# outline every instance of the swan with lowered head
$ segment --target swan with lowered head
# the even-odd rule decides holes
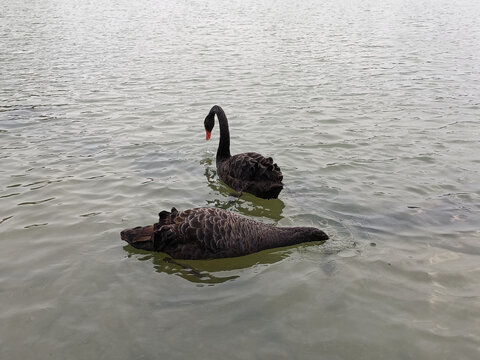
[[[292,245],[307,242],[328,240],[328,236],[322,231],[313,227],[276,227],[262,223],[222,209],[212,208],[197,208],[181,211],[172,208],[170,212],[162,210],[159,214],[159,221],[153,225],[128,229],[121,232],[121,238],[136,248],[151,251],[159,251],[164,252],[176,259],[206,259],[236,257],[245,255],[267,249]]]

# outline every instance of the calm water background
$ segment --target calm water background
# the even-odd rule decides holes
[[[444,1],[343,0],[303,1],[32,1],[1,1],[0,6],[0,359],[279,359],[477,359],[480,351],[480,155],[480,3],[474,0]],[[124,228],[153,223],[159,211],[174,206],[180,209],[202,206],[218,206],[270,224],[319,226],[332,236],[326,244],[276,249],[236,259],[172,263],[165,255],[137,251],[119,240],[119,232]],[[217,126],[210,142],[204,142],[203,118],[214,103],[223,106],[230,120],[233,152],[256,151],[273,157],[283,170],[286,187],[278,200],[263,200],[247,195],[236,201],[216,176],[214,159],[219,135]]]

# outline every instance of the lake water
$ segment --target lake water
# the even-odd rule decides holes
[[[24,1],[2,1],[0,11],[0,359],[477,359],[480,352],[480,2],[472,0],[422,0],[216,1],[212,0]],[[240,258],[208,261],[172,261],[164,254],[136,250],[120,240],[121,229],[154,223],[160,209],[218,206],[273,225],[319,226],[332,237],[326,244],[275,249]],[[247,194],[236,200],[216,176],[215,155],[219,136],[217,124],[210,142],[205,141],[203,119],[214,103],[224,107],[230,122],[232,153],[255,151],[274,158],[283,171],[285,187],[278,200],[263,200]]]

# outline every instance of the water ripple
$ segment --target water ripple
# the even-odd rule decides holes
[[[19,203],[17,204],[18,206],[25,205],[35,205],[44,203],[52,200],[56,198],[54,197],[50,197],[52,198],[42,199],[44,200],[32,201]]]
[[[478,57],[480,4],[472,0],[402,1],[344,0],[336,1],[223,1],[220,12],[217,0],[67,1],[4,1],[1,6],[0,50],[0,191],[1,213],[0,298],[0,357],[11,359],[35,358],[42,353],[60,358],[81,357],[115,359],[171,357],[179,347],[184,357],[217,359],[228,353],[237,358],[365,358],[477,358],[480,341],[478,295],[480,164],[478,155],[480,72]],[[302,225],[323,228],[331,237],[326,243],[267,251],[238,259],[203,262],[175,262],[163,254],[139,253],[119,241],[119,230],[138,224],[154,223],[160,209],[218,206],[270,224],[282,226]],[[204,142],[203,119],[215,102],[224,107],[230,121],[231,153],[255,151],[274,158],[284,173],[285,187],[279,200],[262,200],[246,194],[236,199],[216,175],[215,160],[219,134],[217,123],[210,142]]]

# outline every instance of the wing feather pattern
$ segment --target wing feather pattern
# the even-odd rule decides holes
[[[259,197],[266,198],[277,198],[279,193],[283,188],[283,176],[280,169],[271,157],[266,158],[260,154],[252,152],[234,155],[223,161],[217,163],[218,174],[223,181],[237,191],[251,193]]]

